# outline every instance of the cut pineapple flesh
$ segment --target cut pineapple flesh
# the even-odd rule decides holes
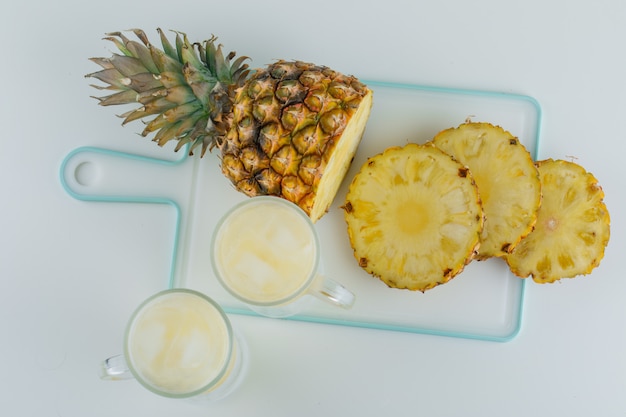
[[[361,140],[369,117],[372,105],[372,93],[370,90],[363,98],[357,110],[346,126],[340,140],[335,144],[335,148],[329,153],[330,157],[322,175],[319,181],[313,204],[307,212],[314,223],[319,220],[328,210],[351,164]]]
[[[409,144],[402,147],[392,147],[367,160],[351,183],[344,207],[350,242],[359,265],[367,272],[379,278],[390,287],[421,291],[425,291],[448,281],[462,271],[475,255],[484,221],[482,208],[476,185],[468,169],[431,144],[421,145]]]
[[[530,276],[538,283],[551,283],[563,278],[569,278],[590,273],[600,263],[610,236],[610,217],[606,206],[603,201],[604,193],[596,178],[579,165],[570,161],[548,159],[537,163],[543,190],[543,201],[538,213],[536,228],[505,258],[513,274],[524,278]]]
[[[533,229],[537,216],[537,210],[541,203],[541,189],[538,172],[529,153],[516,137],[502,128],[488,123],[466,122],[458,127],[447,129],[437,134],[433,140],[435,145],[469,168],[477,184],[485,215],[485,224],[481,237],[481,244],[477,258],[502,257],[506,255]]]

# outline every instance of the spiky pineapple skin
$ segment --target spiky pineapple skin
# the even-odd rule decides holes
[[[358,264],[367,272],[383,281],[389,287],[423,292],[449,281],[460,273],[474,258],[480,243],[480,233],[485,222],[477,188],[469,170],[430,143],[424,145],[410,144],[388,148],[383,152],[368,159],[354,178],[349,189],[344,206],[349,238]]]
[[[120,32],[111,33],[107,39],[115,43],[123,55],[114,55],[110,58],[91,58],[104,69],[88,75],[109,85],[98,89],[117,91],[99,99],[101,105],[140,103],[141,107],[123,114],[124,123],[150,117],[142,136],[154,133],[154,140],[161,146],[172,140],[177,141],[176,151],[188,144],[190,154],[199,147],[203,156],[207,149],[219,148],[222,172],[238,190],[249,196],[276,195],[298,204],[315,222],[326,213],[350,165],[362,137],[372,104],[372,92],[355,77],[344,75],[329,68],[300,61],[278,61],[265,68],[250,71],[243,56],[233,61],[235,52],[224,55],[215,38],[199,43],[191,43],[183,33],[177,33],[174,46],[160,30],[162,49],[151,44],[143,31],[133,30],[140,42],[129,39]]]
[[[576,163],[563,160],[546,159],[536,162],[540,175],[544,195],[542,205],[539,209],[537,223],[534,230],[505,258],[512,272],[523,279],[530,276],[537,283],[551,283],[567,278],[590,274],[601,262],[610,238],[610,214],[604,201],[604,192],[595,176]]]
[[[343,137],[346,128],[367,95],[372,93],[354,77],[343,75],[326,67],[300,62],[279,61],[257,72],[237,91],[234,99],[231,128],[223,141],[218,146],[221,151],[223,172],[237,188],[250,196],[263,195],[278,195],[297,204],[309,214],[313,212],[320,183],[338,146],[343,146],[345,141],[351,150],[342,158],[351,160],[363,132],[360,128],[356,137]],[[348,165],[337,173],[333,194],[335,194]],[[312,217],[317,220],[327,207],[319,208]]]

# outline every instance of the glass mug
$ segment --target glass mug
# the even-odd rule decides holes
[[[339,283],[320,274],[320,248],[319,239],[312,222],[303,210],[293,203],[276,196],[255,196],[247,199],[231,208],[220,220],[213,235],[211,247],[211,263],[216,277],[225,290],[260,315],[277,318],[291,316],[302,311],[314,297],[343,308],[351,308],[355,299],[355,295]]]
[[[134,378],[150,391],[165,397],[209,401],[215,401],[226,396],[239,386],[245,373],[246,356],[242,339],[234,333],[229,320],[219,305],[204,294],[189,289],[170,289],[158,293],[147,299],[135,310],[127,325],[124,341],[124,353],[107,359],[101,363],[101,379],[114,380]]]

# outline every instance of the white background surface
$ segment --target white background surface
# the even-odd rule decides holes
[[[3,376],[0,380],[0,414],[27,416],[256,416],[381,415],[468,416],[587,415],[620,416],[626,415],[626,304],[623,300],[626,284],[620,268],[625,246],[622,231],[626,203],[622,170],[626,144],[623,121],[626,116],[626,24],[626,3],[620,1],[443,1],[431,2],[371,1],[261,2],[115,1],[93,3],[64,0],[56,2],[14,2],[0,6],[0,37],[2,44],[0,111],[0,188],[2,195],[0,270],[0,321]],[[575,158],[601,180],[612,219],[612,238],[601,266],[589,276],[545,287],[528,282],[522,331],[511,343],[497,343],[234,316],[232,320],[252,346],[249,376],[239,391],[220,403],[203,408],[155,397],[133,381],[113,383],[99,381],[96,371],[101,358],[120,352],[123,326],[129,314],[141,300],[161,289],[168,273],[172,215],[165,207],[85,203],[70,198],[61,188],[57,175],[62,158],[75,147],[90,145],[137,152],[155,146],[136,135],[140,125],[120,127],[116,109],[100,109],[89,96],[95,94],[82,75],[97,69],[87,58],[108,55],[112,46],[101,40],[105,32],[142,27],[153,37],[155,27],[183,30],[195,41],[217,34],[227,50],[250,56],[255,66],[280,58],[309,60],[361,78],[529,94],[541,102],[544,114],[539,158]]]

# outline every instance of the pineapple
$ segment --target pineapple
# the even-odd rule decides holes
[[[603,201],[604,193],[597,180],[593,175],[577,164],[569,161],[548,159],[536,163],[541,178],[543,193],[543,201],[538,213],[536,228],[516,246],[512,253],[506,256],[506,260],[512,272],[523,278],[532,275],[534,281],[541,283],[551,283],[563,278],[569,278],[590,273],[601,261],[610,236],[610,217],[606,206]]]
[[[123,124],[136,120],[150,118],[141,134],[147,136],[154,133],[153,140],[161,146],[171,140],[177,141],[176,151],[189,144],[191,154],[199,147],[203,157],[207,149],[218,148],[221,153],[221,170],[238,190],[249,196],[277,195],[297,204],[315,221],[323,216],[332,202],[347,171],[361,139],[372,106],[372,91],[354,77],[341,74],[326,67],[298,61],[278,61],[264,68],[252,72],[246,63],[247,57],[235,58],[235,52],[224,55],[215,37],[200,43],[190,43],[186,35],[177,32],[174,47],[160,29],[161,49],[151,44],[142,30],[133,31],[140,42],[129,39],[120,32],[110,33],[106,39],[114,43],[121,53],[107,58],[91,58],[102,70],[85,76],[101,80],[107,85],[93,87],[114,92],[98,99],[100,105],[140,104],[138,108],[122,114]]]
[[[472,122],[468,120],[459,126],[441,131],[432,139],[435,145],[469,167],[478,187],[485,214],[485,224],[481,237],[481,245],[476,259],[506,256],[534,227],[537,216],[537,211],[541,203],[541,186],[538,173],[530,154],[517,138],[503,128],[487,123]]]
[[[359,265],[367,272],[379,278],[389,287],[413,290],[424,291],[447,282],[463,270],[476,253],[483,224],[483,212],[476,185],[468,169],[431,144],[422,145],[408,144],[403,147],[392,147],[367,160],[353,180],[348,191],[344,207],[350,242]]]

